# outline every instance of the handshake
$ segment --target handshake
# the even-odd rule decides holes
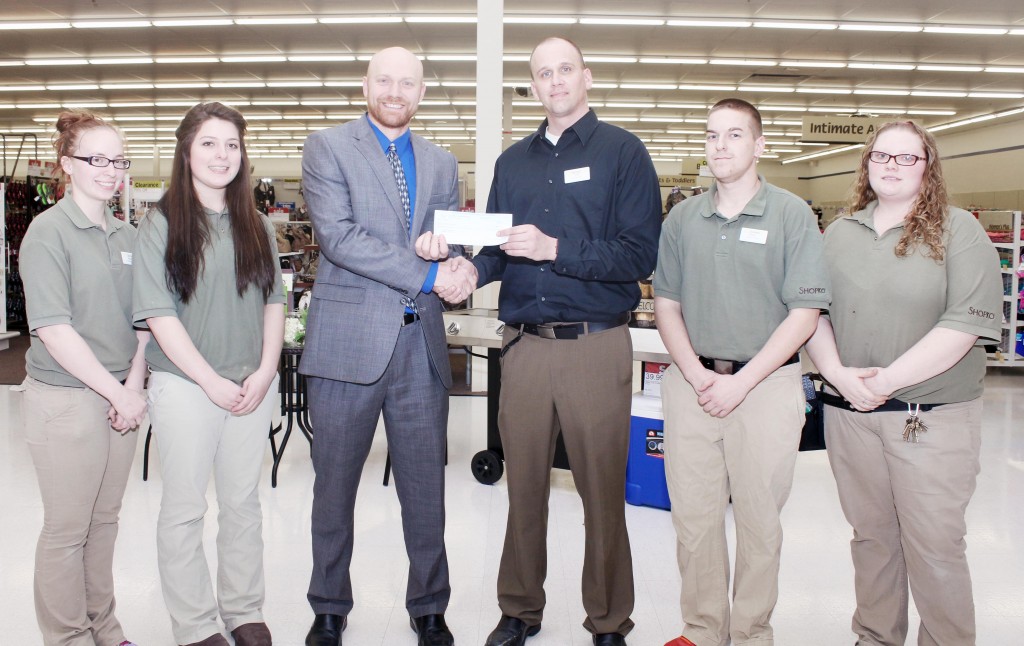
[[[426,232],[418,238],[415,245],[416,253],[425,260],[432,261],[439,261],[438,270],[432,290],[445,301],[451,304],[459,303],[467,299],[477,286],[478,274],[476,268],[470,261],[462,257],[449,258],[449,248],[443,235],[434,236],[432,232]]]

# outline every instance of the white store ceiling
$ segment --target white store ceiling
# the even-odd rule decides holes
[[[525,60],[534,45],[546,36],[565,35],[580,44],[597,84],[589,97],[601,117],[638,133],[658,158],[702,157],[702,126],[707,106],[726,96],[741,96],[762,108],[771,153],[784,161],[823,149],[799,141],[801,117],[858,114],[912,117],[931,127],[1024,108],[1024,3],[1019,0],[822,0],[817,2],[722,0],[714,2],[577,0],[556,4],[535,0],[505,0],[505,84],[527,86],[530,78]],[[1,0],[0,5],[0,133],[36,132],[47,158],[49,129],[61,106],[84,106],[111,117],[127,132],[134,154],[151,156],[155,146],[170,155],[174,128],[186,108],[199,100],[221,100],[235,104],[251,122],[250,154],[255,157],[297,156],[308,132],[356,117],[363,109],[360,81],[369,55],[384,46],[401,45],[424,57],[429,90],[413,128],[450,148],[464,161],[472,161],[475,130],[476,0],[382,1],[167,0],[126,2],[107,0]],[[543,116],[538,102],[513,95],[513,137],[532,131]],[[208,19],[226,24],[198,26],[164,25],[162,21]],[[8,136],[7,157],[16,155],[17,143]],[[566,24],[523,24],[538,18]],[[611,24],[633,19],[643,24]],[[984,33],[959,33],[968,27]]]

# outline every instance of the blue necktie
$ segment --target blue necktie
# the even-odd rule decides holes
[[[411,216],[410,201],[407,184],[402,164],[397,153],[395,143],[390,143],[387,153],[387,157],[391,165],[395,178],[404,211],[407,231],[411,230]]]

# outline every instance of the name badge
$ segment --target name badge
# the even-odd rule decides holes
[[[741,229],[740,241],[758,244],[766,244],[768,233],[766,230],[754,229],[745,227]]]
[[[132,252],[121,251],[122,264],[127,265],[132,265]]]
[[[564,171],[564,182],[567,184],[590,180],[590,167],[582,167],[580,168],[572,169]]]

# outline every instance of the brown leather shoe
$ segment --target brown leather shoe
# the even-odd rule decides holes
[[[265,623],[261,622],[255,622],[242,625],[232,631],[236,646],[272,646],[272,638],[269,629]]]
[[[215,633],[199,642],[195,642],[183,646],[230,646],[227,640],[219,633]]]

